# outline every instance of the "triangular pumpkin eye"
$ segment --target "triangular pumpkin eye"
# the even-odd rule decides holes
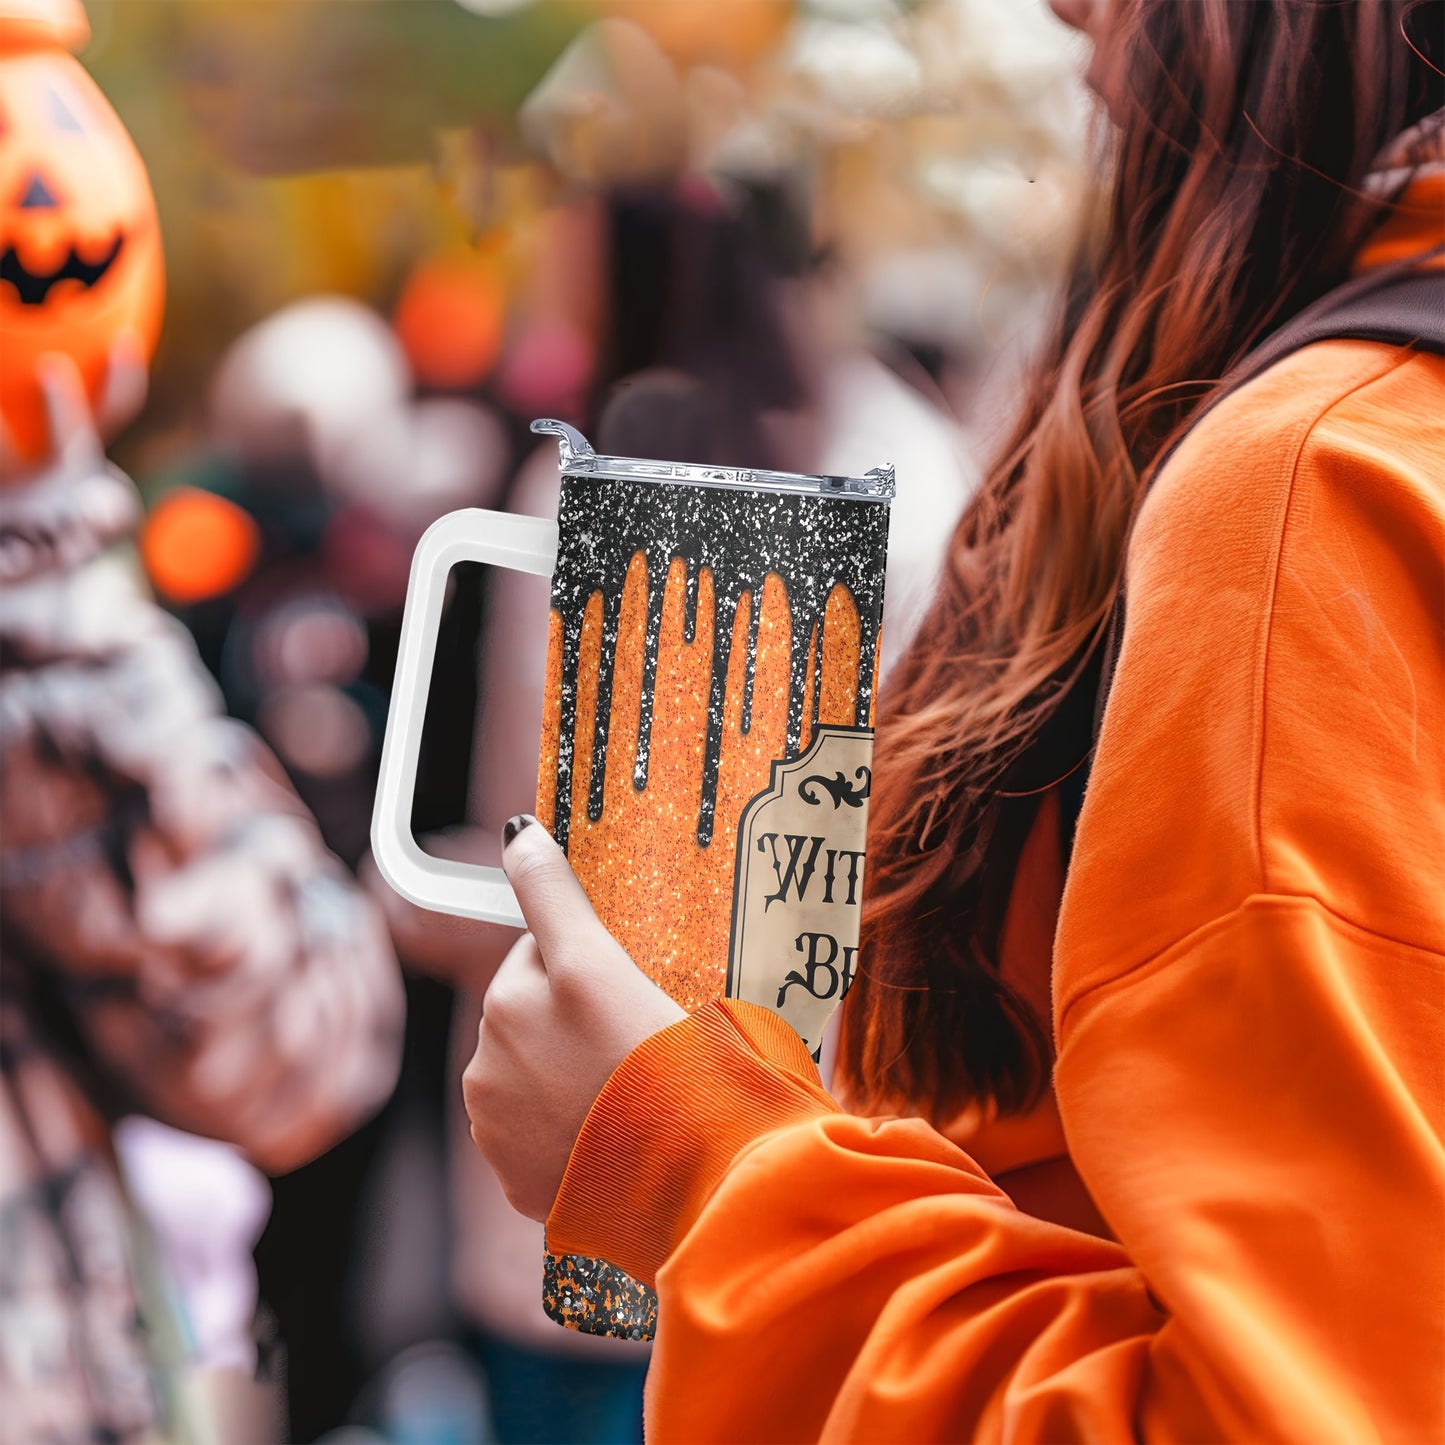
[[[33,173],[29,178],[25,188],[17,203],[17,209],[52,209],[58,205],[57,198],[38,174]]]
[[[45,89],[46,101],[53,124],[58,130],[74,134],[84,134],[84,128],[76,115],[58,90],[48,85]]]

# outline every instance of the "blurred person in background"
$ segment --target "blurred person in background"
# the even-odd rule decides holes
[[[240,335],[223,353],[209,387],[208,427],[203,443],[152,477],[140,548],[153,586],[192,634],[231,714],[255,727],[277,755],[332,851],[351,866],[364,851],[411,551],[424,528],[444,510],[491,501],[506,472],[512,445],[498,413],[466,395],[419,394],[411,358],[393,326],[374,309],[349,298],[319,295],[286,306]],[[293,1439],[311,1439],[345,1422],[391,1415],[402,1432],[416,1411],[436,1418],[440,1405],[412,1400],[399,1415],[372,1380],[394,1357],[452,1333],[446,1281],[442,1118],[450,1091],[444,1069],[452,1002],[449,988],[414,970],[406,974],[407,1022],[399,1084],[381,1114],[326,1154],[272,1184],[273,1206],[257,1248],[261,1292],[287,1352],[286,1390]],[[476,697],[475,657],[482,612],[482,580],[474,568],[456,579],[444,613],[415,806],[416,827],[431,831],[462,818]],[[236,528],[255,538],[254,546],[228,568],[224,541]],[[479,1419],[475,1381],[458,1380],[459,1409]],[[442,1388],[435,1358],[429,1362],[434,1397]]]
[[[131,483],[108,464],[73,367],[58,357],[44,367],[51,449],[40,463],[22,464],[7,450],[0,490],[5,592],[0,600],[0,795],[5,835],[0,857],[1,1046],[0,1301],[6,1437],[21,1440],[151,1439],[158,1431],[218,1428],[176,1385],[187,1362],[186,1330],[137,1231],[116,1171],[109,1130],[123,1114],[145,1115],[238,1145],[261,1170],[284,1174],[328,1146],[384,1102],[395,1078],[403,1006],[394,957],[379,914],[331,854],[273,758],[251,731],[226,717],[187,634],[149,599],[123,546],[140,519]],[[136,363],[121,352],[113,364],[113,395],[143,394]]]
[[[1009,436],[956,530],[935,600],[883,698],[874,765],[862,963],[844,1012],[838,1100],[826,1092],[801,1040],[765,1009],[721,1000],[685,1018],[606,935],[557,847],[534,818],[511,819],[503,857],[531,928],[493,978],[466,1087],[472,1130],[509,1196],[546,1225],[551,1248],[605,1258],[658,1288],[660,1325],[648,1387],[648,1431],[659,1439],[1435,1439],[1444,1429],[1442,1012],[1445,684],[1439,607],[1445,584],[1445,363],[1439,317],[1445,247],[1445,27],[1438,1],[1053,0],[1094,42],[1089,74],[1112,121],[1108,232],[1082,259]],[[1365,297],[1383,310],[1330,330],[1332,309]]]

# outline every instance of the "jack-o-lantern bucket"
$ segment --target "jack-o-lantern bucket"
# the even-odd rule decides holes
[[[147,361],[156,345],[163,307],[164,277],[157,214],[145,168],[125,128],[93,80],[66,48],[84,42],[89,30],[79,0],[0,0],[0,413],[13,448],[32,461],[44,454],[49,439],[36,366],[47,353],[62,353],[75,361],[93,403],[99,396],[112,348],[125,336]]]

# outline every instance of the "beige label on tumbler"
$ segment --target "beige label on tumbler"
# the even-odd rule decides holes
[[[761,1004],[783,1015],[816,1055],[825,1025],[852,981],[857,961],[868,797],[871,784],[872,730],[867,728],[822,726],[802,756],[773,764],[769,787],[750,801],[740,818],[727,995]]]

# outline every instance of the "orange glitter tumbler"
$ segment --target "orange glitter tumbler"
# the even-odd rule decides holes
[[[562,483],[558,524],[471,511],[442,519],[422,541],[414,564],[373,830],[376,859],[393,886],[417,903],[503,922],[520,922],[503,880],[476,887],[477,869],[423,857],[407,826],[419,731],[435,627],[426,628],[450,564],[465,557],[552,575],[550,634],[536,813],[563,847],[603,922],[641,968],[689,1011],[722,995],[755,1001],[781,1013],[816,1054],[825,1025],[849,986],[856,961],[892,470],[882,467],[863,477],[826,477],[599,456],[573,427],[545,420],[532,427],[560,438]],[[561,1324],[591,1333],[649,1339],[657,1306],[652,1292],[603,1261],[548,1255],[544,1272],[544,1308]]]

